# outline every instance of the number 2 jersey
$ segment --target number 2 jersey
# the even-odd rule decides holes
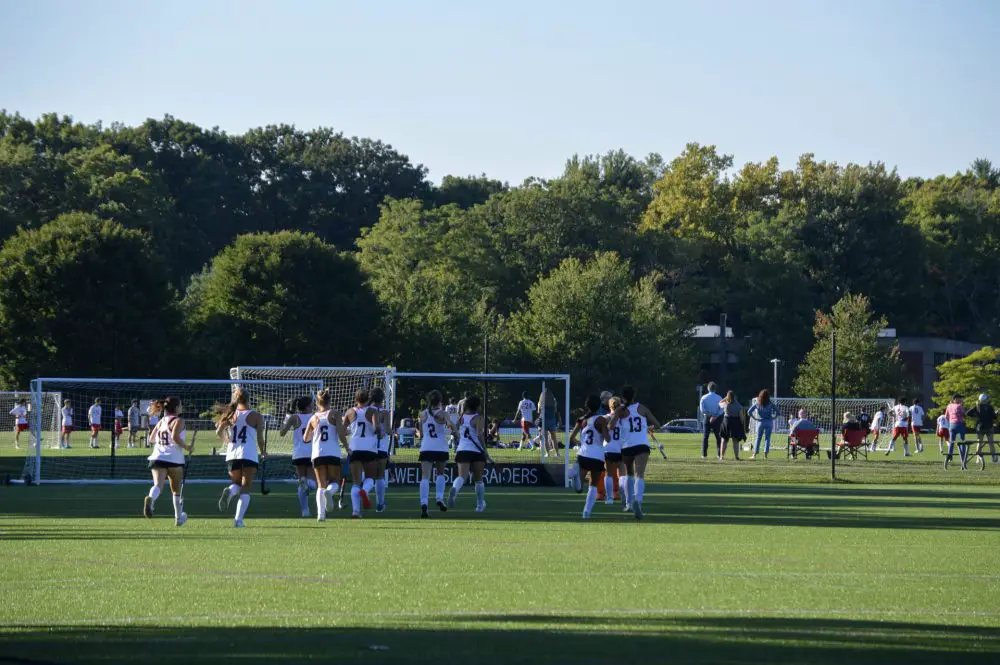
[[[421,425],[421,431],[422,437],[419,452],[448,452],[448,440],[447,436],[450,430],[447,424],[438,422],[435,418],[435,413],[427,409],[424,421]]]
[[[605,453],[603,435],[597,430],[596,425],[597,420],[603,417],[594,415],[586,419],[584,426],[580,433],[580,447],[578,451],[578,457],[584,457],[594,459],[601,461],[605,460]]]
[[[230,441],[227,447],[226,461],[237,460],[243,460],[258,462],[257,437],[257,429],[247,424],[247,417],[253,410],[237,410],[234,415],[234,421],[229,431]]]

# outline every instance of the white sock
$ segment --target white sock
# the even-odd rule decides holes
[[[620,478],[620,491],[626,505],[631,504],[632,499],[631,492],[630,477],[626,475],[622,475]]]
[[[325,515],[326,505],[329,498],[325,491],[316,491],[316,498],[317,516],[321,517]]]
[[[587,492],[584,510],[583,514],[586,516],[590,515],[597,499],[597,486],[590,486]]]
[[[452,486],[456,497],[465,483],[465,477],[460,475],[454,479]]]
[[[172,494],[172,499],[175,516],[175,518],[179,518],[182,512],[182,503],[181,496],[177,494]]]
[[[360,494],[361,488],[357,485],[352,485],[351,492],[351,497],[352,511],[356,514],[360,514],[361,510],[361,503]]]
[[[370,478],[365,478],[363,482],[362,487],[366,493],[370,494],[372,492],[374,485],[374,481]]]
[[[308,509],[308,492],[307,485],[303,482],[298,485],[297,492],[298,499],[301,511],[305,513]]]
[[[439,502],[444,500],[445,491],[447,483],[445,476],[443,474],[439,474],[436,479],[436,498]]]
[[[240,490],[240,484],[233,483],[229,485],[228,491],[229,493],[229,498],[231,499],[235,497],[239,494]]]
[[[429,490],[430,482],[428,478],[424,478],[420,480],[419,489],[420,505],[425,507],[428,503],[429,499]]]
[[[148,495],[154,505],[161,492],[160,487],[155,485],[150,488]]]
[[[251,498],[251,494],[241,494],[238,501],[236,513],[236,520],[241,522],[246,514]]]
[[[604,481],[606,498],[610,500],[613,496],[614,490],[614,479],[612,475],[609,474],[605,476]]]
[[[643,501],[644,495],[645,482],[644,478],[640,477],[635,479],[635,496],[636,500],[640,503]]]
[[[485,485],[483,481],[478,481],[480,482],[475,483],[475,492],[477,499],[478,503],[483,503],[485,499]]]
[[[375,483],[376,499],[376,503],[380,505],[384,503],[385,492],[386,488],[386,480],[379,478]]]

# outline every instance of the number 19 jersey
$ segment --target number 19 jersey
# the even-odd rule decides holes
[[[230,437],[230,442],[227,448],[226,461],[237,460],[243,460],[258,462],[257,437],[257,429],[247,424],[247,418],[252,410],[237,410],[234,415],[234,421],[229,433]]]

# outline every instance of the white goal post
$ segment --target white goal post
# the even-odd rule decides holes
[[[229,403],[237,386],[243,388],[250,394],[250,406],[260,412],[268,429],[276,429],[281,422],[283,399],[314,392],[323,386],[319,380],[144,379],[46,377],[33,380],[31,385],[34,444],[26,456],[24,475],[26,483],[130,483],[149,482],[147,437],[149,424],[148,415],[133,427],[128,412],[134,402],[140,410],[153,400],[176,396],[180,398],[189,442],[195,441],[195,450],[189,459],[185,482],[224,482],[227,476],[224,460],[224,447],[215,434],[213,411],[216,405]],[[43,420],[43,404],[57,394],[56,418]],[[64,435],[61,408],[66,402],[71,410],[72,428]],[[100,407],[99,421],[91,424],[89,410],[94,404]],[[261,399],[264,387],[273,400]]]

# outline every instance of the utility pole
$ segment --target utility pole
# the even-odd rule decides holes
[[[778,395],[778,378],[779,366],[782,361],[776,358],[774,358],[769,361],[773,366],[773,388],[772,397],[777,399]]]
[[[727,328],[727,314],[723,313],[720,318],[720,348],[721,362],[719,380],[719,385],[722,392],[729,389],[726,381],[728,366]]]

